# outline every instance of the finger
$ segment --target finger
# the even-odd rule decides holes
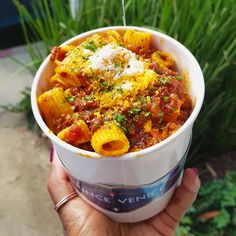
[[[167,207],[159,214],[153,218],[152,217],[151,222],[154,227],[158,227],[159,231],[163,233],[165,233],[168,229],[169,233],[168,235],[174,235],[174,232],[178,224],[185,213],[195,200],[199,189],[200,187],[200,181],[198,175],[198,170],[197,172],[195,168],[193,169],[186,169],[181,183],[174,194],[174,195],[171,200]]]
[[[63,198],[67,195],[74,191],[74,190],[62,165],[55,151],[52,151],[51,155],[52,159],[50,163],[48,179],[48,181],[47,185],[49,193],[55,205],[57,203]]]
[[[170,203],[166,209],[165,210],[166,213],[171,217],[178,222],[180,221],[180,220],[186,212],[187,209],[192,205],[195,200],[197,196],[198,191],[200,187],[200,180],[198,175],[198,171],[194,168],[190,169],[186,169],[181,185],[178,187]]]
[[[52,160],[50,163],[49,173],[48,178],[48,185],[47,183],[49,193],[54,203],[55,204],[56,204],[62,199],[66,196],[72,193],[74,190],[66,173],[55,151],[53,151],[52,154]],[[60,217],[63,223],[65,216],[70,215],[82,215],[86,216],[92,209],[88,204],[78,197],[77,197],[70,200],[63,205],[62,205],[58,211]],[[77,210],[80,209],[80,211]]]

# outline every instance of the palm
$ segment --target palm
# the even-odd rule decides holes
[[[149,220],[139,223],[127,224],[129,223],[117,223],[109,219],[101,213],[97,211],[93,208],[89,206],[80,199],[75,199],[73,203],[70,204],[70,207],[74,209],[83,209],[82,211],[74,212],[74,215],[66,221],[64,223],[64,228],[68,235],[101,235],[108,236],[110,235],[115,236],[119,236],[123,235],[127,236],[132,235],[140,236],[147,235],[162,235],[154,222],[154,219]],[[166,232],[168,232],[168,236],[174,235],[174,227],[173,229],[167,225],[162,221],[162,227],[164,226]],[[64,214],[67,214],[67,210],[69,210],[71,214],[71,209],[67,208],[65,212],[63,210],[60,216],[64,218]],[[159,215],[155,217],[155,222],[157,217],[160,219]]]

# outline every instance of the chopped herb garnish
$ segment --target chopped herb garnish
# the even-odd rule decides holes
[[[147,112],[143,115],[146,117],[148,117],[151,113],[152,112]]]
[[[91,101],[93,98],[94,93],[92,91],[91,94],[87,96],[83,96],[82,98],[82,102]]]
[[[123,89],[122,89],[121,85],[118,85],[114,87],[115,90],[120,93],[123,93]]]
[[[131,108],[128,112],[129,115],[138,115],[141,110],[141,108],[140,108],[134,107],[136,108]]]
[[[119,123],[115,121],[115,124],[125,132],[127,132],[127,129]]]
[[[180,81],[183,80],[183,77],[178,76],[174,78],[176,78],[176,79]]]
[[[75,98],[75,96],[73,96],[67,95],[66,98],[69,102],[74,102]]]
[[[117,113],[114,118],[116,122],[120,123],[126,120],[125,116],[119,113]]]
[[[141,108],[132,108],[131,110],[134,114],[138,114],[141,110]]]
[[[159,122],[159,124],[163,121],[164,113],[162,112],[158,112],[159,120],[158,124]]]
[[[125,116],[119,113],[117,113],[114,118],[115,124],[125,132],[127,132],[127,130],[121,123],[125,121],[126,121],[126,120]]]
[[[161,83],[165,85],[170,79],[170,77],[163,77],[165,78],[161,77],[159,79]]]
[[[146,97],[141,97],[139,100],[139,102],[142,104],[144,104],[148,101],[144,98]]]
[[[169,96],[164,96],[162,97],[164,102],[166,102],[169,98]]]
[[[121,63],[116,63],[114,64],[115,68],[120,67],[121,67]]]
[[[92,91],[91,93],[88,97],[87,100],[90,101],[94,98],[93,97],[94,93]]]
[[[92,42],[88,41],[84,43],[83,47],[86,49],[88,49],[94,52],[97,50],[97,46]]]
[[[99,41],[98,45],[99,43],[99,47],[101,47],[105,45],[102,41]]]
[[[82,56],[82,59],[85,61],[87,61],[89,57],[87,56]]]
[[[104,81],[105,82],[101,82],[100,85],[104,87],[107,87],[109,85],[108,82]]]

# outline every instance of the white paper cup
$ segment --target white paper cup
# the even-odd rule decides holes
[[[164,209],[171,197],[178,183],[181,179],[184,163],[190,143],[193,124],[199,112],[203,102],[204,94],[204,81],[201,69],[198,63],[192,54],[181,44],[174,39],[162,33],[144,28],[136,27],[123,27],[118,26],[97,29],[79,35],[65,42],[64,45],[79,43],[88,37],[95,33],[100,33],[111,29],[121,31],[130,28],[142,31],[150,32],[152,36],[151,42],[153,46],[172,55],[176,61],[179,72],[187,74],[189,78],[189,90],[194,106],[193,112],[183,126],[168,138],[157,144],[140,151],[125,154],[119,157],[101,157],[99,154],[77,148],[61,140],[51,132],[43,120],[41,116],[37,101],[38,96],[49,88],[49,79],[54,73],[55,66],[50,61],[48,56],[37,71],[32,87],[32,92],[31,96],[33,113],[39,125],[44,132],[51,140],[62,163],[66,169],[70,177],[72,184],[81,197],[91,205],[111,218],[116,221],[123,222],[137,222],[151,217]]]

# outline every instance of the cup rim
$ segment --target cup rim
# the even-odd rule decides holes
[[[103,156],[95,152],[84,150],[77,147],[73,146],[58,138],[47,126],[41,116],[38,105],[37,100],[37,91],[38,83],[47,63],[50,61],[50,55],[48,55],[41,65],[37,71],[35,76],[33,80],[31,92],[31,103],[34,116],[38,124],[45,134],[55,143],[71,152],[76,153],[81,156],[87,158],[100,159],[100,161],[105,160],[111,159],[114,161],[125,160],[129,160],[138,157],[144,156],[150,153],[158,150],[162,148],[173,141],[187,129],[193,124],[199,113],[203,102],[205,91],[205,87],[203,75],[200,67],[197,61],[190,51],[184,46],[179,42],[173,38],[161,32],[152,30],[147,28],[134,26],[111,26],[107,27],[103,27],[88,31],[73,37],[60,45],[66,45],[70,44],[75,41],[82,38],[87,37],[95,33],[98,33],[110,30],[118,30],[133,29],[148,32],[152,34],[161,37],[165,40],[169,41],[177,47],[181,49],[191,60],[191,62],[197,72],[199,82],[201,89],[194,105],[193,110],[191,114],[185,122],[176,132],[160,142],[149,147],[138,151],[126,153],[122,155],[116,157],[112,157]]]

